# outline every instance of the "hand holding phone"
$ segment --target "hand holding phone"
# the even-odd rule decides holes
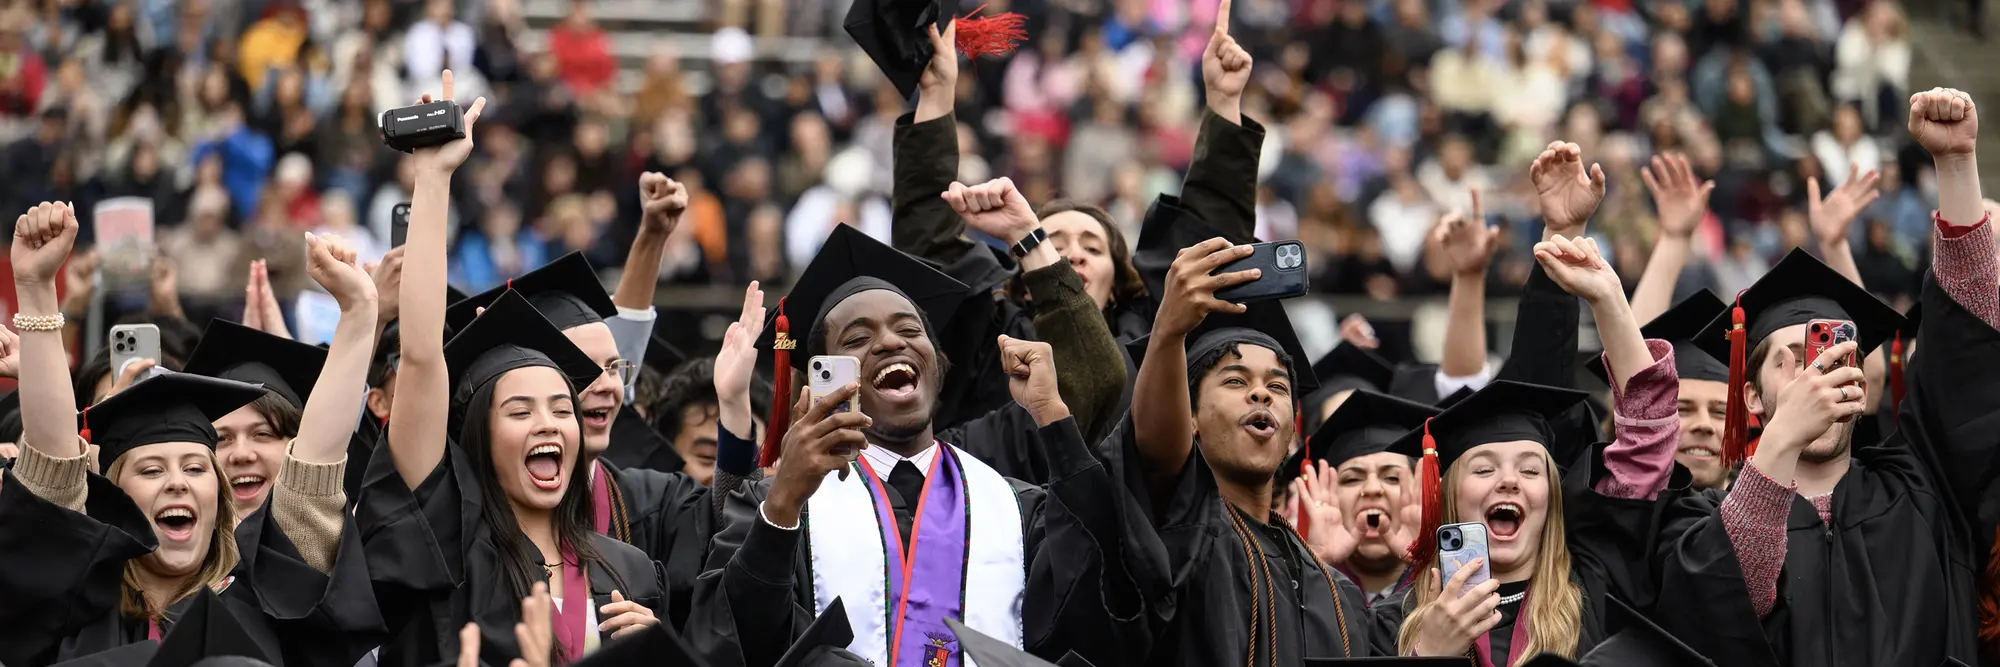
[[[828,355],[819,355],[810,358],[808,368],[809,405],[818,405],[821,400],[847,385],[859,383],[860,363],[858,358],[850,356]],[[827,411],[829,415],[847,412],[858,412],[858,398],[851,397]],[[835,451],[850,461],[859,457],[859,449],[843,447]]]
[[[1858,330],[1854,322],[1842,320],[1816,319],[1808,323],[1804,357],[1808,363],[1817,358],[1827,350],[1841,343],[1858,340]],[[1835,367],[1856,365],[1857,361],[1852,354],[1839,362]]]
[[[1262,272],[1258,279],[1216,291],[1215,298],[1236,303],[1247,303],[1295,297],[1305,295],[1309,288],[1309,273],[1306,269],[1305,253],[1301,242],[1293,240],[1252,244],[1252,255],[1223,265],[1211,274],[1224,274],[1261,268]]]
[[[1448,581],[1459,571],[1471,565],[1476,560],[1477,564],[1466,581],[1466,587],[1475,586],[1490,579],[1490,555],[1485,524],[1476,522],[1444,525],[1438,528],[1438,558],[1441,576]]]
[[[152,360],[156,362],[161,358],[161,339],[159,327],[152,324],[128,324],[114,326],[111,331],[111,375],[115,378],[122,376],[129,365],[144,360]]]

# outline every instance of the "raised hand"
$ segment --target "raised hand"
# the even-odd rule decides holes
[[[64,300],[62,311],[66,313],[81,313],[87,308],[93,297],[96,286],[95,274],[99,263],[99,256],[95,249],[89,249],[74,254],[65,266],[64,273]]]
[[[1301,476],[1293,481],[1293,488],[1303,503],[1305,518],[1309,523],[1308,546],[1322,563],[1331,566],[1338,566],[1347,562],[1357,546],[1357,540],[1344,524],[1344,514],[1338,503],[1336,492],[1337,478],[1333,470],[1323,459],[1308,467]]]
[[[1551,279],[1569,293],[1593,304],[1623,297],[1622,285],[1616,272],[1601,256],[1594,239],[1588,238],[1571,239],[1559,236],[1534,245],[1534,255]]]
[[[1935,88],[1911,95],[1911,108],[1908,123],[1908,130],[1912,137],[1935,158],[1960,155],[1970,155],[1975,152],[1978,129],[1976,107],[1970,95],[1956,89]]]
[[[18,378],[20,369],[20,338],[11,328],[0,326],[0,378]]]
[[[1215,238],[1179,251],[1169,270],[1165,286],[1166,296],[1162,301],[1154,323],[1154,332],[1183,336],[1198,326],[1205,317],[1212,313],[1245,313],[1246,306],[1217,299],[1213,294],[1218,290],[1257,279],[1262,275],[1258,268],[1218,275],[1209,274],[1227,263],[1252,255],[1254,249],[1251,245],[1234,246],[1224,238]]]
[[[1482,559],[1475,558],[1459,569],[1449,581],[1443,582],[1432,602],[1433,608],[1425,618],[1414,647],[1417,655],[1431,657],[1463,655],[1478,638],[1494,627],[1502,618],[1496,611],[1499,601],[1497,579],[1491,579],[1469,588],[1465,585],[1471,574],[1479,568]],[[1432,569],[1432,580],[1439,580],[1437,570]]]
[[[763,507],[766,520],[781,526],[797,526],[799,514],[806,499],[816,492],[829,472],[842,471],[843,479],[850,459],[846,454],[868,445],[862,430],[872,424],[872,420],[859,411],[833,412],[833,408],[856,396],[859,385],[849,384],[809,405],[809,389],[803,387],[791,413],[797,417],[783,438],[781,465]]]
[[[1250,76],[1253,63],[1252,57],[1229,35],[1229,21],[1233,0],[1220,0],[1214,29],[1202,55],[1202,72],[1209,108],[1232,123],[1240,123],[1240,101]]]
[[[765,318],[764,295],[757,281],[752,281],[746,288],[740,318],[726,329],[721,349],[714,360],[714,383],[718,405],[718,418],[722,427],[744,438],[752,437],[754,428],[754,417],[750,401],[750,386],[754,377],[758,353],[756,345],[764,327]]]
[[[244,325],[267,333],[289,339],[291,336],[283,317],[282,309],[269,282],[266,260],[253,260],[248,269],[249,275],[244,314],[242,320]]]
[[[308,232],[305,236],[308,254],[308,272],[312,279],[333,296],[343,311],[374,302],[377,297],[377,289],[373,278],[357,264],[355,251],[347,246],[338,236],[319,236]]]
[[[515,625],[515,635],[523,658],[512,661],[509,667],[548,667],[554,647],[554,632],[552,618],[553,604],[547,582],[538,582],[533,585],[530,595],[521,601],[521,622]],[[565,591],[566,596],[588,600],[587,593]]]
[[[1472,207],[1470,215],[1455,209],[1447,213],[1434,227],[1433,233],[1444,252],[1453,275],[1481,276],[1485,274],[1496,249],[1500,228],[1486,226],[1479,193],[1474,188],[1471,192]]]
[[[689,205],[689,192],[683,185],[659,172],[645,172],[640,176],[639,187],[643,216],[641,226],[642,230],[659,234],[663,236],[671,234]]]
[[[1865,411],[1864,371],[1859,366],[1840,364],[1858,350],[1858,344],[1851,341],[1836,345],[1821,353],[1815,361],[1801,370],[1798,376],[1777,393],[1776,411],[1763,431],[1759,447],[1774,447],[1782,451],[1801,450],[1823,434],[1836,423],[1848,421]],[[1785,368],[1795,367],[1796,360],[1788,346],[1773,346],[1772,353]]]
[[[1341,337],[1344,342],[1366,350],[1373,350],[1378,348],[1380,343],[1372,326],[1365,317],[1359,313],[1351,313],[1341,320],[1339,327]]]
[[[379,262],[365,267],[375,286],[378,304],[378,322],[385,323],[396,318],[399,312],[404,252],[404,247],[399,246],[387,252]]]
[[[1859,165],[1851,165],[1847,178],[1822,200],[1820,186],[1817,178],[1808,177],[1807,185],[1809,224],[1816,241],[1825,246],[1843,243],[1848,239],[1852,224],[1858,214],[1879,197],[1877,186],[1880,174],[1872,169],[1863,174],[1859,172]]]
[[[1704,181],[1696,177],[1685,156],[1678,152],[1652,156],[1650,167],[1642,167],[1641,176],[1655,202],[1659,218],[1660,233],[1665,237],[1680,238],[1690,237],[1706,214],[1708,201],[1715,185],[1712,180]]]
[[[173,260],[163,253],[156,251],[151,261],[151,279],[149,287],[149,311],[154,314],[179,316],[182,312],[177,283],[177,271]]]
[[[1003,335],[998,338],[1003,372],[1008,374],[1010,392],[1016,402],[1034,417],[1038,425],[1046,426],[1071,416],[1059,392],[1052,347],[1046,342],[1016,339]]]
[[[1605,197],[1606,181],[1601,166],[1593,162],[1587,171],[1583,165],[1580,148],[1575,143],[1552,142],[1534,161],[1530,169],[1530,177],[1536,189],[1546,229],[1545,238],[1552,235],[1578,236]]]
[[[598,632],[612,632],[612,639],[622,638],[642,631],[649,626],[655,625],[659,622],[653,610],[634,602],[625,599],[620,591],[614,590],[612,594],[613,602],[600,608],[598,612],[598,618],[607,618],[598,627]]]
[[[1039,219],[1009,177],[1002,177],[970,187],[955,181],[941,196],[968,225],[981,232],[1010,243],[1019,242],[1041,225]]]
[[[928,27],[925,32],[932,48],[932,56],[920,76],[919,85],[920,101],[939,96],[955,99],[959,65],[956,44],[956,21],[951,21],[941,33],[935,24]]]
[[[43,202],[17,218],[15,225],[15,237],[10,250],[10,258],[16,285],[53,288],[58,270],[69,257],[79,226],[71,205],[63,202]]]
[[[412,154],[416,166],[420,169],[435,173],[450,174],[468,158],[472,149],[475,126],[486,104],[485,97],[478,97],[463,113],[464,138],[435,146],[415,149]],[[442,95],[435,98],[427,93],[422,96],[418,103],[425,104],[438,100],[453,100],[454,84],[452,72],[447,69],[442,72]]]
[[[106,399],[130,387],[148,376],[149,372],[157,365],[157,361],[149,358],[137,358],[127,362],[123,368],[117,370],[117,376],[101,400]]]

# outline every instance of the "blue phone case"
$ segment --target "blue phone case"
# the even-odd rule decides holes
[[[1302,243],[1297,240],[1255,243],[1252,255],[1220,267],[1213,273],[1217,275],[1262,268],[1260,279],[1216,291],[1215,298],[1235,303],[1247,303],[1301,296],[1307,293],[1309,286],[1309,273]]]
[[[1481,562],[1467,580],[1465,586],[1470,587],[1486,581],[1490,578],[1490,556],[1486,528],[1483,523],[1471,522],[1445,525],[1438,529],[1438,558],[1440,574],[1444,581],[1449,581],[1465,564],[1479,558]]]

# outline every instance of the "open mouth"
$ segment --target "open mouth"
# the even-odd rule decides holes
[[[1377,538],[1382,535],[1387,526],[1388,514],[1384,510],[1377,508],[1368,508],[1361,511],[1356,517],[1356,524],[1357,528],[1354,532],[1363,539]]]
[[[545,490],[555,490],[560,488],[561,470],[563,447],[553,444],[545,444],[531,448],[526,456],[525,465],[531,481],[539,488]]]
[[[1244,416],[1239,425],[1258,439],[1267,439],[1276,434],[1277,424],[1275,417],[1268,409],[1258,409]]]
[[[585,408],[580,414],[583,425],[587,428],[594,430],[601,430],[609,427],[615,410],[611,407]]]
[[[914,395],[917,389],[920,375],[911,364],[904,362],[896,362],[887,365],[878,370],[871,383],[877,394],[885,398],[900,399]]]
[[[247,502],[255,499],[266,487],[267,479],[259,475],[240,475],[232,477],[229,481],[232,493],[235,499],[240,502]]]
[[[170,542],[185,542],[193,538],[197,521],[196,515],[191,507],[176,504],[160,510],[154,517],[154,522],[161,536]]]
[[[1503,502],[1494,505],[1487,510],[1485,516],[1485,522],[1489,531],[1496,539],[1510,539],[1516,535],[1520,528],[1525,512],[1520,505],[1510,502]]]

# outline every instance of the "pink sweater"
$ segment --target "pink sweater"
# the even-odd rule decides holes
[[[1614,442],[1605,448],[1603,455],[1608,476],[1596,484],[1596,492],[1609,497],[1628,499],[1653,499],[1664,489],[1671,474],[1678,437],[1679,421],[1677,406],[1678,381],[1671,343],[1650,339],[1646,341],[1655,362],[1630,378],[1622,393],[1614,385]],[[1609,371],[1609,362],[1607,357],[1604,362]]]

